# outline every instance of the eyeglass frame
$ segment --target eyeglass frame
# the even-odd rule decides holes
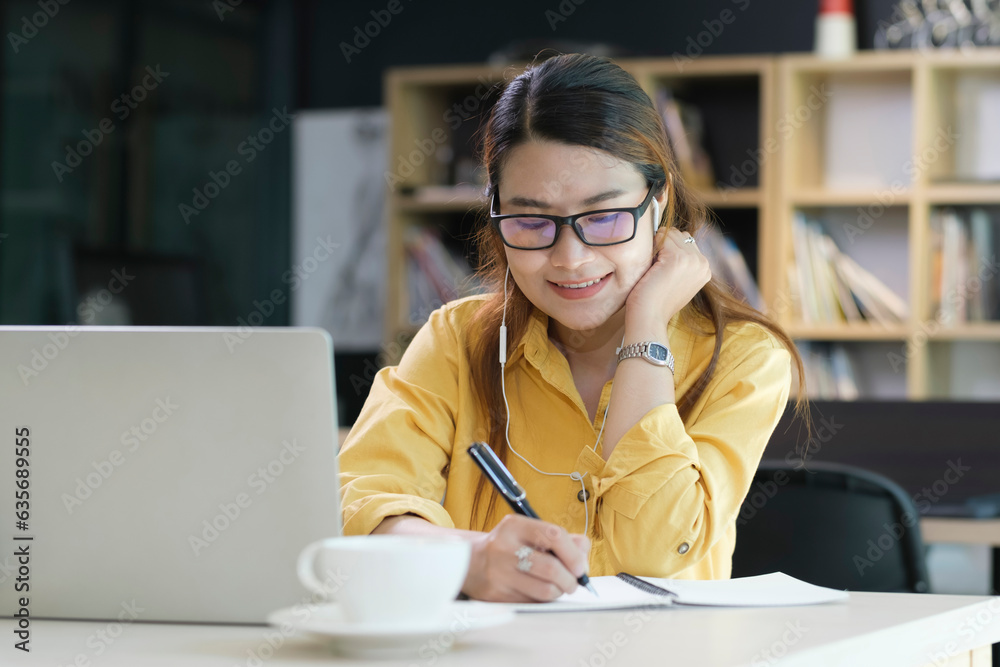
[[[554,246],[558,240],[561,227],[568,226],[572,229],[583,244],[592,247],[606,247],[625,243],[635,238],[639,221],[651,204],[654,194],[665,184],[665,180],[660,179],[653,182],[644,200],[637,207],[620,207],[588,211],[569,216],[561,216],[545,214],[497,214],[499,186],[493,189],[489,214],[492,225],[497,232],[503,244],[513,249],[526,250],[541,250],[548,249]],[[628,238],[610,243],[590,243],[584,238],[583,233],[577,224],[579,219],[587,216],[612,212],[626,212],[631,214],[633,218],[633,232]],[[516,246],[507,241],[500,227],[501,220],[514,218],[529,218],[549,220],[556,224],[556,229],[551,243],[545,246],[531,247]]]

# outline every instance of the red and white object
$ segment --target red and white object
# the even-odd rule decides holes
[[[857,48],[856,27],[852,0],[821,0],[816,24],[815,53],[821,57],[830,58],[847,58],[854,54]]]

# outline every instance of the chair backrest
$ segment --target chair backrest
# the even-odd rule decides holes
[[[884,476],[856,467],[832,463],[811,462],[802,468],[779,461],[761,461],[737,521],[737,537],[733,560],[733,578],[779,571],[818,585],[847,590],[882,592],[929,592],[929,585],[924,548],[919,529],[919,514],[912,499],[894,482]]]

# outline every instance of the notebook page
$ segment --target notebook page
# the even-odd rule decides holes
[[[655,606],[669,606],[673,603],[671,597],[647,593],[613,576],[590,577],[590,581],[600,597],[596,597],[584,587],[578,587],[572,594],[565,594],[550,603],[496,603],[519,612],[551,612],[608,610]]]
[[[677,594],[676,604],[715,606],[784,606],[817,604],[847,600],[849,592],[813,585],[780,572],[769,574],[725,580],[678,580],[640,577],[644,580],[672,591]]]
[[[844,601],[850,596],[848,592],[814,585],[778,572],[764,575],[725,580],[681,580],[646,577],[638,578],[675,593],[676,598],[652,594],[638,589],[615,576],[592,577],[590,581],[600,595],[599,599],[582,587],[549,603],[495,603],[519,612],[593,611],[657,606],[668,607],[672,604],[698,606],[785,606],[808,605]]]

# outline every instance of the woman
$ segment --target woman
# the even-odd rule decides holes
[[[705,216],[686,191],[668,149],[660,118],[647,95],[629,74],[606,59],[574,54],[551,58],[518,76],[504,91],[485,129],[483,161],[489,178],[490,220],[479,232],[480,254],[494,293],[458,300],[438,309],[415,337],[398,367],[382,369],[340,455],[344,534],[458,535],[472,541],[472,560],[463,591],[472,598],[511,601],[548,600],[575,589],[580,574],[607,575],[621,572],[675,578],[725,578],[730,576],[736,517],[764,448],[787,402],[791,358],[802,367],[791,340],[776,326],[711,281],[709,266],[692,236]],[[544,521],[511,515],[466,453],[469,444],[485,440],[503,459]]]

